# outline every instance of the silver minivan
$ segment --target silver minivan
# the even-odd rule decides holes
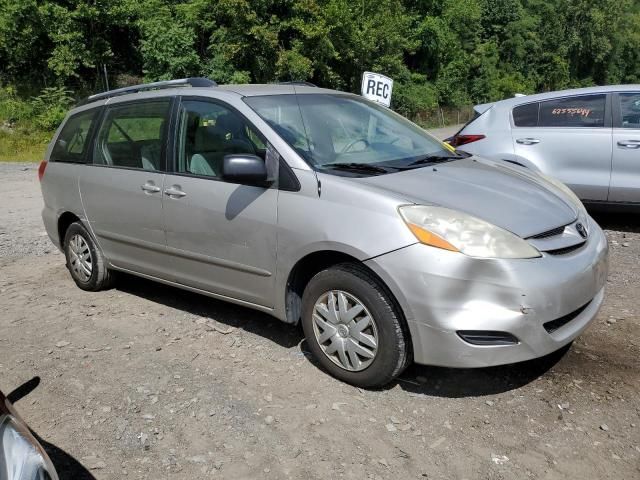
[[[640,85],[620,85],[569,90],[517,97],[475,107],[476,116],[454,136],[447,140],[452,146],[474,154],[522,165],[555,177],[570,187],[588,207],[604,207],[640,211]]]
[[[410,362],[455,367],[481,367],[522,361],[546,355],[570,343],[591,323],[602,304],[608,264],[606,238],[576,197],[565,185],[521,167],[455,152],[395,112],[352,94],[300,85],[218,85],[207,79],[187,79],[122,89],[97,95],[71,111],[57,132],[39,170],[44,201],[43,220],[51,240],[64,251],[73,281],[85,291],[110,287],[116,272],[125,272],[263,311],[291,324],[301,323],[311,351],[327,372],[354,385],[373,387],[392,381]]]

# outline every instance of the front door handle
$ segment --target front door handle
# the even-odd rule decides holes
[[[521,139],[517,139],[516,141],[518,144],[527,145],[534,145],[540,143],[540,140],[535,138],[519,138]]]
[[[181,198],[187,195],[186,194],[186,193],[182,191],[176,186],[172,186],[172,187],[165,189],[164,192],[167,196],[174,198]]]
[[[619,147],[627,149],[636,149],[640,148],[640,140],[626,140],[622,141],[618,141],[617,143]]]
[[[148,182],[143,185],[141,185],[141,188],[144,192],[149,193],[155,193],[160,192],[161,188],[155,185],[151,182]]]

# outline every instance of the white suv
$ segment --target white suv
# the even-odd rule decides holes
[[[554,176],[566,184],[589,206],[627,207],[640,208],[640,84],[579,89],[516,97],[494,103],[475,106],[476,116],[454,136],[447,140],[454,147],[481,156],[515,163]]]

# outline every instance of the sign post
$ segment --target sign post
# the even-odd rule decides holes
[[[372,72],[364,72],[362,78],[361,92],[362,96],[370,100],[381,104],[389,108],[391,101],[391,97],[393,85],[393,80],[390,78],[380,74]]]

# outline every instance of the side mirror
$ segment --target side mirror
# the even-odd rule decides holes
[[[222,173],[222,178],[227,182],[247,185],[260,186],[269,186],[268,174],[265,161],[256,155],[248,154],[231,154],[225,156],[223,160]]]

